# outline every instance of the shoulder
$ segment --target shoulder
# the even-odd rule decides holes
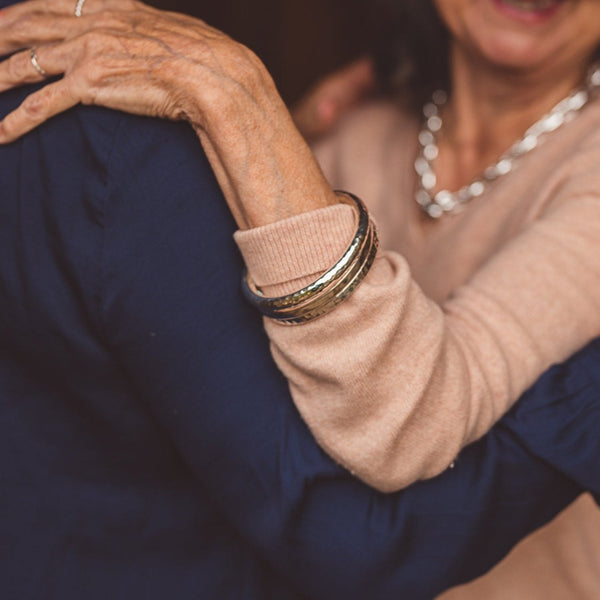
[[[125,116],[121,122],[108,167],[107,177],[110,190],[105,207],[105,226],[108,238],[107,259],[111,252],[115,261],[133,254],[164,263],[164,257],[171,252],[178,252],[179,259],[171,255],[171,260],[177,260],[191,270],[195,268],[191,250],[217,251],[234,249],[232,238],[235,226],[215,177],[198,138],[189,124],[139,117]],[[194,254],[194,260],[202,259]]]
[[[554,172],[549,176],[548,181],[554,183],[554,193],[550,197],[550,201],[545,208],[545,212],[552,212],[558,208],[568,208],[572,213],[582,200],[584,204],[593,205],[595,214],[600,210],[600,98],[593,102],[565,128],[563,135],[558,137],[557,142],[553,145],[548,143],[548,148],[544,155]]]
[[[540,136],[537,147],[516,161],[514,173],[490,187],[490,195],[499,215],[505,213],[511,224],[506,225],[518,233],[525,228],[547,222],[557,216],[561,219],[586,221],[592,214],[596,215],[590,225],[597,221],[600,208],[600,104],[599,99],[591,102],[567,123],[555,130]]]
[[[186,199],[190,202],[197,201],[200,194],[207,193],[220,196],[212,171],[199,140],[189,125],[183,122],[175,123],[169,121],[125,115],[121,123],[116,137],[109,167],[113,185],[120,186],[116,191],[127,190],[127,194],[120,194],[122,200],[131,202],[143,198],[145,202],[152,202],[159,197],[162,203]]]

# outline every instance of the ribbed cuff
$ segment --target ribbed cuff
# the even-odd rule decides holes
[[[268,225],[235,233],[234,237],[254,282],[269,296],[283,295],[297,290],[312,282],[336,263],[350,244],[356,229],[356,212],[350,205],[339,204],[306,213]]]

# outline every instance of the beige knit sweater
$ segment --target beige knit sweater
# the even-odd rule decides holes
[[[351,297],[330,314],[307,325],[292,327],[266,322],[276,362],[290,382],[292,394],[300,412],[325,450],[364,480],[382,490],[392,490],[440,473],[454,460],[465,445],[482,436],[551,363],[563,360],[600,333],[600,101],[595,102],[568,124],[548,136],[541,146],[521,160],[516,170],[498,180],[463,212],[434,222],[423,216],[413,200],[417,123],[391,105],[379,104],[364,108],[347,120],[335,135],[316,150],[324,170],[334,187],[347,189],[363,197],[378,224],[383,249],[368,276]],[[309,282],[335,262],[347,245],[354,229],[354,213],[348,206],[336,206],[235,235],[255,282],[271,295],[282,294]],[[596,573],[597,591],[600,598],[600,572]],[[600,538],[595,537],[595,550],[600,552]]]

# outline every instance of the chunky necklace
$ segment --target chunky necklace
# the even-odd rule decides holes
[[[447,213],[456,213],[463,209],[467,203],[483,194],[489,183],[513,170],[521,157],[531,151],[539,145],[542,136],[557,129],[565,123],[573,119],[576,115],[588,102],[593,92],[600,87],[600,65],[596,64],[589,72],[584,85],[578,88],[552,108],[552,110],[531,126],[519,140],[501,156],[495,164],[489,166],[475,179],[455,192],[444,190],[433,193],[438,182],[433,167],[433,162],[437,157],[439,152],[437,142],[442,123],[439,108],[446,102],[447,96],[444,91],[437,91],[432,95],[432,100],[423,107],[424,125],[418,136],[421,151],[414,164],[418,177],[415,198],[420,207],[431,217],[436,219]]]

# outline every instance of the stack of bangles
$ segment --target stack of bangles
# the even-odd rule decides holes
[[[356,232],[349,246],[338,262],[314,282],[296,292],[281,297],[265,297],[246,271],[242,281],[243,292],[247,300],[264,315],[285,324],[300,324],[310,321],[327,313],[349,296],[356,287],[365,277],[374,261],[378,246],[377,231],[362,201],[353,194],[342,191],[335,191],[339,198],[344,202],[357,208],[357,225]]]

